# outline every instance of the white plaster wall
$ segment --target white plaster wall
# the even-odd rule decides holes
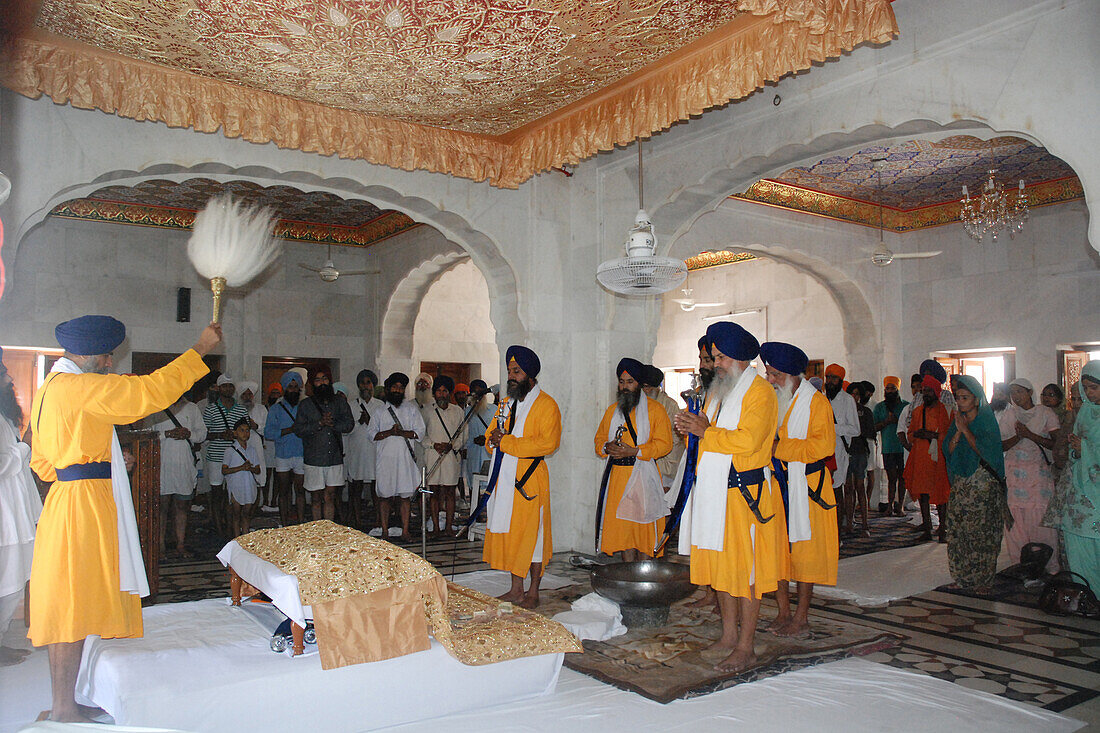
[[[693,289],[692,297],[698,302],[726,302],[726,307],[699,308],[686,313],[673,299],[684,297],[679,290],[666,294],[662,300],[661,321],[652,363],[662,368],[698,366],[697,341],[712,321],[704,321],[703,317],[763,306],[765,314],[731,319],[747,328],[760,341],[783,341],[799,345],[810,358],[845,363],[847,353],[844,345],[842,315],[832,296],[818,281],[788,265],[765,259],[758,259],[703,270],[690,273],[687,285]]]
[[[466,260],[443,274],[434,282],[421,302],[413,333],[413,359],[416,364],[427,361],[477,364],[470,378],[488,378],[490,385],[495,383],[500,367],[500,355],[496,343],[496,333],[490,320],[488,287],[483,276],[472,262]]]

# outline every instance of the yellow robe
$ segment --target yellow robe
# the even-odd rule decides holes
[[[516,492],[514,499],[509,531],[505,533],[486,532],[483,554],[483,559],[494,569],[506,571],[523,578],[529,573],[532,562],[548,563],[553,551],[550,504],[550,483],[547,465],[544,460],[535,470],[524,486],[524,491],[535,499],[528,501]],[[523,437],[505,435],[498,446],[505,454],[518,457],[517,482],[526,472],[533,458],[550,456],[560,445],[561,427],[560,411],[555,401],[543,390],[528,411],[523,428]],[[486,451],[492,454],[487,439],[496,428],[497,422],[495,417],[486,431]],[[543,541],[540,558],[533,558],[540,531],[540,522]],[[508,490],[515,491],[514,487],[498,487],[494,490]]]
[[[79,641],[90,635],[112,638],[140,637],[143,633],[139,595],[120,591],[116,509],[110,478],[55,482],[48,492],[37,530],[30,585],[30,639],[34,645]],[[32,467],[44,481],[56,481],[55,468],[111,460],[112,426],[131,423],[168,406],[209,370],[197,353],[191,349],[165,367],[147,376],[54,373],[37,393],[32,403],[30,423],[33,432]]]
[[[609,477],[604,509],[600,551],[608,554],[628,549],[635,549],[648,556],[652,556],[657,536],[663,533],[666,521],[663,517],[652,523],[645,524],[619,519],[616,514],[633,467],[629,466],[613,466]],[[673,444],[671,423],[663,406],[658,402],[643,395],[648,401],[649,440],[640,446],[639,461],[654,460],[668,454]],[[618,407],[614,404],[607,408],[594,439],[596,456],[606,459],[603,447],[607,441],[611,422]],[[634,440],[628,430],[623,433],[621,440],[624,446],[635,447]],[[631,420],[637,429],[637,409],[631,412]]]
[[[768,482],[747,487],[754,497],[760,492],[759,511],[764,518],[774,515],[770,521],[762,524],[756,520],[744,499],[735,487],[727,492],[724,549],[720,551],[702,549],[693,545],[691,551],[691,581],[696,584],[707,585],[737,597],[757,598],[776,589],[783,563],[780,535],[783,514],[781,495]],[[700,456],[704,451],[732,455],[732,465],[739,471],[750,471],[770,464],[777,420],[777,398],[774,390],[768,382],[757,375],[744,396],[740,421],[736,430],[726,430],[713,425],[706,430],[700,443]]]
[[[839,554],[839,544],[836,508],[826,510],[811,499],[809,503],[811,539],[790,544],[791,580],[802,582],[836,585]],[[832,409],[828,399],[816,391],[811,397],[809,426],[806,439],[790,438],[787,433],[787,421],[790,415],[789,409],[778,432],[779,441],[775,451],[775,457],[786,462],[794,461],[812,463],[832,455],[835,448],[835,432]],[[828,504],[836,503],[830,472],[827,468],[807,475],[809,488],[814,491],[823,477],[822,500]]]

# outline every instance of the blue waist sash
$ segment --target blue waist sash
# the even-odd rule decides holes
[[[106,461],[83,464],[76,464],[63,468],[56,468],[55,471],[59,481],[71,481],[97,479],[111,479],[111,462]]]

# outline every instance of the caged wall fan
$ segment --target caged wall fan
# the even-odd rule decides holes
[[[627,295],[645,295],[665,293],[681,285],[687,277],[687,267],[683,261],[674,258],[655,256],[657,241],[653,226],[644,207],[643,184],[642,142],[638,139],[638,181],[639,209],[625,245],[626,257],[605,261],[598,266],[596,278],[603,287],[615,293]]]
[[[340,271],[334,265],[332,257],[331,243],[328,247],[327,259],[321,267],[316,267],[299,262],[298,266],[309,271],[317,273],[323,282],[334,282],[341,276],[361,275],[372,274],[379,274],[379,270],[354,270]]]
[[[943,253],[940,250],[920,253],[895,253],[886,247],[883,236],[883,210],[881,173],[886,164],[886,159],[882,157],[873,160],[873,167],[876,173],[878,194],[879,232],[879,242],[871,254],[871,262],[878,267],[885,267],[891,264],[894,260],[909,259],[921,259],[933,257]]]

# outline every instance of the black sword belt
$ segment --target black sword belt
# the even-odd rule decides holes
[[[742,472],[738,471],[731,466],[728,481],[728,488],[737,488],[740,492],[757,521],[764,525],[775,516],[770,514],[767,518],[762,516],[759,506],[762,497],[765,475],[763,467]],[[749,489],[750,485],[760,485],[760,490],[755,498]]]
[[[634,456],[615,459],[610,459],[611,465],[616,466],[634,466],[638,458]]]
[[[808,493],[809,498],[825,510],[831,510],[837,506],[834,504],[830,504],[822,498],[825,472],[827,470],[826,461],[824,459],[806,464],[805,473],[807,477],[815,473],[819,473],[819,477],[816,489],[810,489]],[[786,462],[782,462],[785,469],[790,465]]]

